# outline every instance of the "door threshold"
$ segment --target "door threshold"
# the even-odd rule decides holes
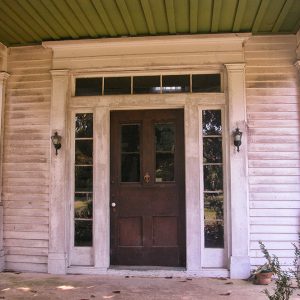
[[[131,277],[170,277],[168,278],[177,277],[229,277],[229,270],[222,268],[205,268],[198,270],[187,270],[186,268],[178,267],[144,266],[111,266],[107,269],[108,268],[103,268],[87,266],[70,266],[67,270],[67,274],[75,274],[98,275],[126,276]]]
[[[111,265],[108,270],[118,270],[137,271],[186,271],[186,268],[184,267],[175,267],[157,266],[134,266],[116,265]]]

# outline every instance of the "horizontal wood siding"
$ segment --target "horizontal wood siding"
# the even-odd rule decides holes
[[[246,71],[246,84],[248,131],[249,194],[250,202],[250,250],[251,262],[253,266],[263,263],[262,253],[259,249],[258,241],[262,240],[270,250],[271,253],[278,255],[283,265],[290,265],[293,257],[293,249],[292,242],[297,242],[300,229],[300,113],[300,80],[298,71],[294,64],[296,60],[296,38],[290,36],[266,37],[260,36],[250,38],[245,47]]]
[[[22,48],[11,48],[9,54],[8,71],[11,75],[7,85],[7,98],[5,112],[4,157],[3,191],[4,207],[4,237],[6,268],[13,270],[47,272],[49,230],[48,226],[49,222],[49,152],[50,148],[49,137],[49,128],[51,89],[51,77],[50,72],[52,55],[51,51],[40,46]]]

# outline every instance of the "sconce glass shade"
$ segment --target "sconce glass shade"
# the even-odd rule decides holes
[[[61,147],[61,141],[62,137],[59,135],[58,134],[56,131],[55,133],[52,137],[51,135],[51,139],[56,151],[56,156],[57,154],[58,149],[62,148]]]
[[[237,148],[238,153],[240,151],[239,148],[241,146],[242,136],[242,132],[238,129],[240,128],[236,128],[233,134],[234,140],[234,144]]]

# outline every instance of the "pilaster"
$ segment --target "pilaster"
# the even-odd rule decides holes
[[[199,113],[198,106],[188,102],[185,106],[185,159],[186,193],[186,239],[187,271],[191,272],[194,271],[199,271],[201,268],[201,215],[200,192],[200,171],[199,164],[200,166],[199,155]]]
[[[60,150],[58,150],[58,155],[55,154],[55,150],[51,142],[51,154],[50,177],[51,181],[50,186],[49,224],[49,243],[48,266],[48,273],[55,274],[65,274],[67,265],[66,223],[66,115],[69,83],[68,70],[52,70],[52,95],[51,104],[50,127],[51,128],[49,139],[56,131],[62,138],[62,145]]]
[[[225,64],[227,70],[228,84],[228,93],[229,135],[231,139],[231,145],[233,145],[233,131],[238,127],[243,133],[241,149],[239,153],[234,146],[230,146],[229,162],[230,182],[229,186],[230,200],[230,211],[229,216],[231,232],[231,244],[230,275],[231,278],[248,278],[250,274],[249,239],[249,213],[248,190],[247,145],[246,105],[245,84],[245,65],[241,63],[235,64]]]
[[[6,72],[0,72],[0,273],[5,267],[4,247],[3,236],[3,211],[2,190],[2,186],[3,182],[2,178],[2,174],[3,148],[3,141],[4,125],[3,127],[4,121],[4,114],[5,98],[5,94],[6,82],[9,76],[10,75]]]

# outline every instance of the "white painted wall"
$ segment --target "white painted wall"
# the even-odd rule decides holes
[[[299,74],[294,64],[296,60],[296,36],[278,36],[266,37],[260,36],[249,39],[245,47],[248,132],[249,189],[250,209],[250,248],[251,262],[253,266],[264,263],[258,244],[259,239],[264,242],[271,253],[278,255],[283,265],[290,265],[293,257],[293,248],[290,242],[297,242],[300,229],[300,107],[300,85]]]
[[[8,70],[10,76],[7,82],[5,117],[3,180],[4,230],[4,243],[6,268],[12,270],[47,272],[47,265],[49,241],[49,184],[50,170],[49,165],[50,153],[50,130],[49,126],[50,120],[51,77],[50,73],[52,53],[40,46],[29,47],[11,48],[8,60]]]

